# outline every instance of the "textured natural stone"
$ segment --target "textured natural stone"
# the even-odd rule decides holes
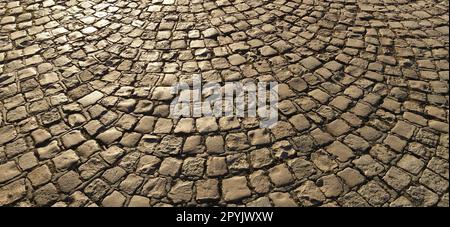
[[[249,176],[249,182],[252,188],[258,193],[267,193],[271,189],[271,185],[269,177],[265,175],[263,171],[261,170],[260,170],[253,173]]]
[[[269,165],[273,162],[273,159],[272,159],[270,150],[263,148],[261,149],[255,150],[250,153],[250,162],[253,168],[259,169]]]
[[[198,131],[198,132],[203,133],[213,132],[218,130],[218,126],[215,118],[213,117],[203,117],[205,118],[200,118],[196,120],[196,127]]]
[[[343,187],[342,184],[338,178],[333,174],[334,175],[328,175],[323,177],[318,180],[317,184],[321,186],[319,187],[326,197],[336,197],[340,195],[343,191]]]
[[[123,133],[117,129],[115,128],[111,128],[106,131],[98,135],[99,136],[95,137],[103,143],[109,145],[116,141],[121,137]]]
[[[196,200],[201,201],[216,200],[220,198],[218,186],[218,180],[212,179],[207,179],[209,180],[205,180],[197,181],[195,185],[196,187],[197,192],[196,196]]]
[[[11,126],[5,126],[0,128],[0,135],[3,135],[0,138],[0,145],[2,145],[12,140],[16,137],[17,133],[13,126],[9,125]]]
[[[234,201],[242,199],[247,197],[251,195],[251,192],[247,185],[247,181],[245,177],[241,177],[237,176],[237,177],[228,178],[223,180],[222,182],[222,186],[223,198],[227,201]]]
[[[226,161],[227,160],[223,157],[211,157],[207,160],[207,164],[206,173],[208,176],[215,177],[224,175],[228,173]]]
[[[299,201],[301,205],[306,206],[315,206],[321,204],[326,199],[324,195],[320,189],[311,181],[306,181],[306,182],[296,189],[295,188],[295,192]]]
[[[169,193],[168,194],[168,198],[169,198],[175,203],[187,202],[191,200],[192,196],[193,184],[193,182],[189,181],[178,181],[171,189]]]
[[[14,161],[11,161],[4,164],[0,165],[0,183],[3,183],[19,175],[20,173],[20,172],[16,165]]]
[[[51,183],[49,183],[36,190],[34,197],[34,200],[38,206],[43,206],[50,205],[56,201],[58,200],[59,196],[57,188]]]
[[[205,160],[202,158],[190,158],[192,157],[185,159],[182,166],[182,174],[189,177],[200,177],[204,174],[205,164]]]
[[[29,152],[19,157],[18,163],[20,168],[23,170],[27,170],[32,168],[38,165],[38,161],[36,157],[33,152]]]
[[[162,162],[159,169],[159,173],[163,175],[167,175],[169,176],[176,177],[178,174],[179,173],[182,162],[181,160],[174,158],[165,158]]]
[[[350,148],[338,141],[336,141],[334,142],[328,146],[327,145],[326,151],[331,154],[335,156],[336,156],[339,161],[344,162],[348,161],[350,158],[354,157],[353,151]]]
[[[37,150],[38,155],[40,159],[46,159],[51,158],[57,154],[60,150],[60,146],[59,148],[58,143],[55,139],[54,141],[51,141],[47,146],[39,148]]]
[[[397,165],[401,168],[408,171],[409,172],[414,174],[418,174],[421,171],[425,164],[419,159],[411,155],[405,155],[398,161]]]
[[[118,191],[114,191],[114,192],[107,196],[103,199],[102,204],[104,207],[121,207],[124,205],[126,198],[126,197],[119,192]]]
[[[63,144],[66,148],[70,148],[79,144],[86,140],[85,138],[80,131],[76,130],[74,131],[72,131],[65,135],[61,137],[62,142]]]
[[[384,169],[384,167],[373,159],[370,155],[364,155],[359,158],[353,161],[353,162],[357,168],[363,172],[367,177],[371,177],[380,174]]]
[[[362,195],[368,202],[370,204],[374,206],[381,206],[385,203],[390,200],[390,196],[380,185],[380,184],[375,181],[370,181],[370,182],[361,187],[358,191],[358,193]]]
[[[32,185],[36,187],[44,184],[49,182],[51,180],[52,174],[50,170],[47,165],[43,165],[41,166],[36,168],[27,175],[27,178],[31,181]]]
[[[186,206],[279,207],[303,206],[332,207],[363,207],[372,206],[393,207],[448,206],[449,156],[449,102],[448,1],[369,0],[333,1],[318,0],[254,1],[201,0],[89,1],[5,1],[0,6],[0,206],[33,207],[38,206],[61,207],[182,207]]]
[[[59,186],[60,190],[66,193],[70,192],[73,190],[82,183],[82,182],[79,175],[75,172],[73,171],[71,171],[61,176],[57,181]]]
[[[150,207],[150,199],[142,196],[133,196],[130,200],[128,207]]]
[[[26,195],[26,191],[25,180],[21,179],[0,187],[0,205],[3,206],[8,205],[17,201],[24,197]]]
[[[405,172],[395,167],[391,167],[384,177],[383,178],[384,181],[389,185],[395,189],[399,191],[403,189],[407,186],[408,186],[411,181],[411,177]]]
[[[302,180],[307,178],[317,172],[313,164],[310,162],[302,158],[295,158],[297,159],[290,160],[288,163],[289,166],[292,170],[294,175],[297,179]]]
[[[365,179],[363,175],[360,174],[357,170],[350,168],[346,168],[337,174],[343,181],[345,184],[351,188],[356,186],[359,185],[364,182]]]
[[[276,192],[268,194],[270,199],[271,199],[274,204],[275,207],[296,207],[298,206],[294,200],[290,197],[289,193]]]
[[[272,182],[277,186],[283,186],[292,182],[293,182],[294,179],[293,179],[292,175],[286,165],[282,164],[279,165],[274,167],[269,170],[269,176]]]

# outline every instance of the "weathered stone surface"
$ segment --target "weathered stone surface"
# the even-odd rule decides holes
[[[213,132],[218,130],[218,126],[215,118],[213,117],[203,117],[205,118],[200,118],[196,120],[196,127],[198,131],[198,132],[203,133]]]
[[[299,131],[303,131],[311,127],[311,125],[307,118],[303,115],[301,114],[293,116],[289,120],[289,122],[293,124],[296,130],[297,129]]]
[[[38,155],[40,159],[48,159],[54,157],[60,150],[60,146],[59,148],[58,143],[55,139],[54,141],[51,141],[47,146],[39,148],[37,150]]]
[[[207,179],[209,180],[205,180],[197,181],[195,185],[197,190],[196,199],[197,201],[201,201],[216,200],[220,198],[218,183],[218,180],[214,179]]]
[[[302,65],[306,68],[311,70],[315,69],[322,64],[321,63],[321,62],[315,58],[313,57],[310,57],[306,58],[300,61]]]
[[[4,164],[0,165],[0,183],[3,183],[19,175],[20,174],[20,170],[17,167],[14,161],[11,161]]]
[[[276,192],[268,194],[270,199],[271,199],[274,204],[275,207],[296,207],[298,206],[296,202],[292,199],[289,193]]]
[[[133,196],[130,200],[128,207],[150,207],[150,199],[142,196]]]
[[[370,205],[364,199],[362,196],[355,192],[350,192],[345,195],[339,198],[338,201],[343,207],[369,207]]]
[[[49,183],[36,190],[34,197],[34,200],[38,206],[43,206],[50,205],[56,201],[58,200],[59,196],[57,188],[51,183]]]
[[[74,166],[79,163],[80,159],[76,153],[72,150],[68,150],[68,151],[63,152],[59,155],[52,159],[53,162],[57,170],[65,170],[70,168],[70,167]]]
[[[29,152],[19,157],[18,163],[20,168],[23,170],[27,170],[32,168],[38,165],[38,161],[36,157],[33,152]]]
[[[397,164],[399,167],[409,172],[414,174],[418,174],[421,171],[425,164],[419,159],[411,155],[406,155],[402,157]]]
[[[93,157],[79,167],[78,169],[80,173],[80,175],[84,180],[89,179],[99,172],[100,171],[106,168],[107,164],[99,157]]]
[[[108,181],[108,182],[113,184],[119,181],[122,177],[126,175],[126,171],[121,167],[114,167],[105,171],[102,175],[103,178]]]
[[[306,182],[296,189],[295,188],[295,192],[302,206],[316,206],[322,203],[326,198],[320,189],[311,181],[306,181]]]
[[[136,172],[141,173],[149,173],[153,172],[157,169],[158,165],[161,161],[158,157],[151,155],[147,155],[140,157],[139,161],[137,164],[136,168]]]
[[[341,182],[338,177],[337,178],[334,174],[332,175],[328,175],[321,178],[317,182],[320,187],[321,191],[323,192],[326,197],[336,197],[340,195],[343,191],[343,187]]]
[[[84,193],[91,199],[96,202],[101,202],[102,197],[103,198],[110,188],[110,186],[104,181],[100,179],[95,179],[84,188]]]
[[[313,164],[310,162],[302,158],[295,158],[297,159],[290,160],[288,163],[289,166],[292,170],[294,175],[297,179],[302,180],[307,178],[317,172]]]
[[[21,179],[0,187],[0,205],[3,206],[8,205],[15,202],[19,200],[26,195],[26,191],[25,180]]]
[[[438,195],[430,190],[423,186],[410,186],[406,191],[407,194],[411,197],[413,205],[416,206],[421,206],[425,207],[434,206],[438,201]]]
[[[168,190],[167,186],[168,182],[166,178],[150,178],[143,186],[142,190],[142,194],[147,196],[157,198],[161,198],[167,195]],[[138,186],[134,185],[133,183],[135,180],[131,181],[130,181],[126,184],[130,185],[127,187],[135,187],[134,191]],[[132,177],[135,178],[137,177]]]
[[[228,134],[225,140],[226,140],[226,145],[228,149],[233,150],[242,150],[248,148],[249,146],[248,142],[247,137],[245,134],[241,133],[238,133],[234,134]]]
[[[102,202],[102,206],[107,207],[121,207],[124,205],[126,198],[126,197],[119,192],[118,191],[114,191],[114,192],[107,196],[105,198]]]
[[[274,167],[269,170],[269,176],[272,182],[277,186],[283,186],[293,182],[294,179],[293,179],[292,175],[289,170],[285,164],[281,164]]]
[[[192,191],[193,189],[193,182],[189,181],[178,181],[171,189],[168,194],[168,198],[169,198],[175,203],[187,202],[190,201],[193,195]]]
[[[224,140],[222,136],[208,136],[205,141],[206,151],[209,153],[215,154],[216,153],[222,153],[225,151],[224,144]]]
[[[43,165],[41,166],[36,168],[27,175],[27,178],[31,181],[32,185],[36,187],[44,184],[49,182],[51,180],[52,174],[50,170],[47,165]]]
[[[88,159],[91,155],[99,151],[101,151],[101,149],[98,143],[94,140],[89,140],[80,145],[76,148],[77,154],[81,156],[80,157],[84,159]]]
[[[84,106],[88,106],[94,104],[102,98],[103,98],[104,94],[98,91],[95,91],[91,93],[78,100],[79,103]]]
[[[370,204],[374,206],[381,206],[385,203],[390,199],[390,195],[380,186],[380,184],[375,181],[370,181],[370,182],[362,186],[358,191],[358,193],[362,195],[368,202]]]
[[[265,207],[272,207],[272,205],[269,198],[267,197],[262,197],[260,198],[259,198],[246,204],[247,207],[260,207],[258,208]]]
[[[31,135],[36,144],[39,144],[44,142],[50,139],[51,138],[51,134],[45,130],[43,129],[37,129],[31,133]]]
[[[237,177],[228,178],[223,180],[222,183],[222,189],[223,197],[225,201],[234,201],[242,199],[247,197],[251,195],[251,192],[247,185],[247,180],[246,178],[241,176],[237,176]]]
[[[354,154],[352,150],[348,147],[342,143],[338,141],[336,141],[334,142],[328,146],[327,145],[326,151],[331,154],[335,156],[336,156],[339,161],[344,162],[348,161],[350,158],[354,157]]]
[[[248,137],[251,145],[262,145],[267,144],[271,142],[271,138],[270,135],[266,129],[256,129],[258,130],[253,130],[248,133]]]
[[[60,190],[66,193],[70,192],[73,190],[82,183],[82,182],[79,175],[75,172],[73,171],[71,171],[63,175],[57,180]]]
[[[249,177],[249,182],[252,188],[258,193],[268,193],[271,188],[271,183],[269,178],[262,170],[252,173]]]
[[[252,166],[252,167],[257,169],[262,168],[271,164],[273,160],[271,156],[271,154],[270,150],[264,148],[262,149],[255,150],[250,153],[250,162]]]
[[[125,192],[129,194],[133,194],[138,187],[140,187],[143,182],[143,178],[139,176],[134,174],[130,174],[120,183],[119,188]]]
[[[137,124],[135,128],[136,133],[137,132],[144,133],[151,133],[153,130],[154,125],[156,120],[156,118],[151,116],[145,116],[141,118],[141,119]]]
[[[328,172],[338,167],[338,164],[333,160],[331,156],[328,155],[323,152],[316,152],[318,153],[313,153],[311,156],[311,160],[317,168],[324,172]]]
[[[204,149],[202,138],[201,136],[191,136],[187,138],[186,139],[183,146],[183,153],[203,153]]]
[[[226,161],[227,160],[223,157],[211,157],[207,160],[207,164],[206,173],[208,176],[215,177],[224,175],[228,173]]]
[[[392,207],[448,206],[449,156],[449,128],[448,1],[364,0],[342,1],[307,0],[263,1],[164,0],[126,1],[45,1],[0,1],[0,206],[94,207],[98,206],[129,207],[211,206],[284,207],[288,206],[355,207],[375,206]],[[267,117],[267,107],[275,111]],[[277,99],[276,103],[269,100],[269,94]],[[196,86],[201,83],[201,92]]]
[[[420,183],[438,193],[443,193],[447,191],[449,186],[449,182],[435,173],[427,169],[425,170],[424,170],[422,175],[420,179],[419,180]]]
[[[78,145],[84,141],[85,141],[85,138],[80,131],[76,130],[74,131],[72,131],[65,135],[61,138],[63,144],[66,148],[70,148],[74,146]]]
[[[406,173],[400,169],[392,166],[383,178],[384,181],[389,185],[395,189],[399,191],[403,189],[407,186],[408,186],[411,181],[411,177]]]
[[[346,168],[337,174],[343,181],[345,184],[351,188],[356,186],[364,182],[365,179],[363,175],[360,174],[357,170],[350,168]]]
[[[353,162],[357,168],[363,172],[367,177],[371,177],[380,174],[383,170],[384,172],[384,167],[373,159],[370,155],[364,155],[357,159],[353,161]]]
[[[103,143],[107,145],[109,145],[118,140],[123,134],[122,132],[115,128],[111,128],[106,131],[98,135],[96,138]]]
[[[2,145],[8,142],[13,140],[17,135],[17,133],[14,127],[14,126],[9,125],[11,126],[5,126],[0,128],[0,135],[3,135],[0,138],[0,145]]]
[[[182,174],[189,177],[199,178],[199,177],[203,176],[205,167],[205,160],[202,158],[186,158],[188,159],[184,160],[182,167]]]
[[[174,177],[177,176],[180,170],[181,164],[182,166],[182,161],[178,159],[174,158],[167,158],[162,161],[162,162],[159,169],[159,173],[163,175],[166,175]]]

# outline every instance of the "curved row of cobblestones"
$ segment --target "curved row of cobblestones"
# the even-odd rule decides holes
[[[0,0],[0,206],[448,206],[449,159],[448,148],[448,105],[449,52],[448,1],[416,0],[71,0]],[[255,81],[278,81],[280,122],[271,129],[258,128],[258,118],[184,118],[178,121],[168,118],[170,101],[174,98],[169,88],[177,82],[191,82],[192,75],[201,75],[204,82]]]

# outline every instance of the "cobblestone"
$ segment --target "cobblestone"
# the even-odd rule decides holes
[[[449,175],[448,154],[448,74],[448,1],[360,0],[347,1],[303,0],[203,0],[132,0],[12,1],[0,0],[0,206],[110,206],[114,207],[181,206],[392,206],[448,206]],[[279,121],[269,129],[258,128],[261,119],[246,117],[184,116],[178,119],[171,118],[170,103],[175,97],[170,88],[178,82],[192,83],[193,75],[200,76],[202,82],[225,82],[277,81],[279,94]]]

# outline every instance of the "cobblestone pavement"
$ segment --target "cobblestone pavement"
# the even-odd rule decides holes
[[[448,1],[414,0],[68,0],[0,0],[0,206],[449,206],[448,102],[449,52]],[[206,118],[174,120],[168,118],[171,95],[168,88],[178,81],[189,81],[193,74],[200,74],[204,81],[279,81],[281,121],[272,129],[260,129],[256,118]]]

